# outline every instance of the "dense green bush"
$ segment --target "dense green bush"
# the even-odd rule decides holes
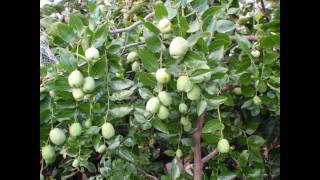
[[[202,164],[202,179],[265,179],[272,177],[279,178],[280,172],[279,148],[280,136],[280,58],[279,1],[267,1],[267,7],[253,3],[240,4],[238,0],[220,0],[214,1],[196,0],[156,2],[150,1],[128,1],[110,0],[93,2],[64,1],[56,5],[47,5],[41,8],[41,40],[47,43],[59,61],[41,66],[41,82],[40,89],[41,165],[40,176],[51,177],[55,179],[67,179],[73,176],[80,176],[92,179],[147,179],[153,176],[163,180],[176,179],[193,179],[197,179],[198,174],[192,170],[200,165],[194,162],[195,153],[199,153],[195,141],[201,137],[201,158],[208,157],[208,153],[216,153]],[[203,126],[200,118],[204,118]]]

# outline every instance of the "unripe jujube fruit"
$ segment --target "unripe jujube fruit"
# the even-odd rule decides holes
[[[80,135],[81,135],[82,128],[81,124],[77,122],[77,123],[70,124],[72,125],[69,127],[69,130],[70,136],[75,137],[79,136]]]
[[[75,100],[77,101],[81,101],[83,99],[84,95],[83,91],[79,88],[76,88],[72,89],[72,94]]]
[[[146,107],[146,111],[150,112],[154,114],[158,112],[160,106],[160,102],[158,98],[157,97],[154,97],[150,98],[147,102]]]
[[[241,25],[245,25],[247,23],[248,19],[246,16],[240,15],[239,18],[238,23]]]
[[[80,163],[79,159],[74,159],[74,162],[73,160],[72,165],[74,168],[79,167]]]
[[[160,105],[158,113],[158,118],[162,120],[167,119],[169,116],[169,111],[165,106],[161,105]]]
[[[49,137],[52,143],[56,145],[61,145],[65,142],[66,138],[65,134],[62,130],[58,128],[55,128],[51,130],[49,134]]]
[[[89,119],[85,121],[84,126],[84,127],[88,128],[92,126],[92,121],[93,120]]]
[[[188,108],[186,104],[184,103],[180,103],[179,106],[179,112],[182,113],[186,113],[188,110]]]
[[[178,158],[182,157],[183,154],[181,149],[177,149],[176,154],[177,159]]]
[[[137,62],[135,62],[131,65],[132,71],[135,71],[133,72],[138,71],[140,70],[140,63],[136,61]]]
[[[189,122],[185,125],[184,126],[184,131],[188,132],[192,129],[192,125],[191,122]]]
[[[255,96],[253,99],[254,104],[258,106],[261,105],[262,102],[259,96]]]
[[[164,84],[169,82],[171,78],[170,77],[170,73],[169,75],[166,71],[166,68],[162,68],[158,69],[155,75],[156,77],[156,79],[159,83]]]
[[[177,90],[180,91],[187,92],[191,90],[192,86],[192,85],[191,81],[190,81],[188,76],[180,76],[177,81]]]
[[[161,91],[160,93],[159,91],[158,98],[163,105],[167,106],[171,105],[172,101],[172,97],[171,96],[168,92],[164,91]]]
[[[173,59],[182,59],[185,55],[187,52],[189,47],[188,42],[188,41],[181,37],[175,37],[171,42],[169,47],[169,51],[170,55]]]
[[[102,136],[107,139],[109,139],[114,136],[115,132],[114,128],[112,124],[108,122],[107,122],[103,124],[101,130],[102,128]]]
[[[190,122],[188,118],[186,117],[181,117],[180,119],[180,123],[184,126],[188,125]]]
[[[100,55],[99,56],[99,52],[96,48],[92,47],[88,49],[85,51],[85,56],[88,61],[89,59],[89,61],[98,59]]]
[[[170,21],[168,20],[170,19],[165,18],[163,19],[161,19],[158,24],[158,29],[159,29],[161,33],[165,34],[170,32],[171,30],[171,25],[172,25]]]
[[[75,88],[80,88],[82,85],[84,81],[83,75],[82,75],[80,71],[76,70],[72,72],[71,72],[68,78],[68,82],[70,87]]]
[[[50,145],[48,145],[43,147],[42,146],[41,155],[42,153],[42,157],[48,165],[49,164],[50,164],[54,162],[56,158],[56,155],[54,147]]]
[[[236,95],[241,95],[242,93],[242,91],[240,87],[237,87],[233,90]]]
[[[127,56],[127,59],[126,63],[130,63],[135,61],[139,59],[138,53],[134,51],[130,52]]]
[[[85,78],[84,81],[83,88],[83,92],[88,93],[90,93],[94,91],[95,87],[95,81],[93,77],[89,76]]]
[[[106,146],[104,143],[103,145],[99,146],[97,150],[98,153],[103,154],[101,153],[105,152],[106,148]]]
[[[44,87],[40,87],[40,93],[47,91],[46,90],[46,88]]]
[[[258,58],[260,55],[260,51],[255,49],[251,51],[251,55],[256,58]]]
[[[201,90],[199,86],[195,85],[194,85],[192,89],[192,90],[187,93],[187,98],[194,101],[199,100],[201,96]]]
[[[220,139],[217,146],[219,152],[221,153],[225,153],[229,152],[230,146],[228,140],[224,139]]]

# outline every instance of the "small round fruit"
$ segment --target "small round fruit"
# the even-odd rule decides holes
[[[157,97],[154,97],[150,98],[147,102],[146,107],[146,111],[150,112],[154,114],[157,113],[160,107],[160,102],[158,98]]]
[[[200,99],[201,95],[201,90],[199,86],[195,85],[196,86],[193,86],[192,90],[187,93],[187,98],[193,101],[196,101]]]
[[[46,91],[46,88],[44,87],[40,87],[40,93],[42,93]]]
[[[258,58],[260,55],[260,51],[255,49],[251,51],[251,55],[256,58]]]
[[[89,119],[85,121],[84,125],[86,128],[90,128],[92,125],[92,121],[93,120]]]
[[[89,61],[98,59],[100,57],[99,52],[96,48],[92,47],[88,49],[85,51],[85,56],[88,61],[89,59]]]
[[[41,151],[42,157],[48,165],[49,164],[50,164],[55,161],[56,157],[56,155],[54,147],[50,145],[49,145],[42,147],[42,153]]]
[[[140,70],[140,63],[136,61],[131,65],[132,71],[134,71],[135,72]]]
[[[51,130],[49,134],[49,137],[52,143],[56,145],[61,145],[65,142],[66,138],[65,134],[62,130],[58,128],[55,128]]]
[[[168,20],[170,19],[164,18],[160,20],[158,24],[158,29],[159,29],[161,33],[166,34],[170,32],[171,30],[171,25],[172,25],[170,21]]]
[[[190,122],[188,118],[186,117],[182,117],[180,119],[180,123],[184,126],[188,126],[186,125],[190,124]]]
[[[79,136],[80,134],[81,136],[82,128],[81,124],[77,122],[77,123],[70,124],[72,125],[69,127],[69,130],[70,136],[75,137]]]
[[[187,112],[188,110],[188,108],[186,104],[184,103],[180,103],[179,106],[179,112],[182,113],[182,114]]]
[[[184,38],[180,37],[175,37],[171,42],[169,47],[169,51],[170,55],[173,59],[182,59],[185,55],[187,52],[189,47],[188,42]]]
[[[100,146],[99,146],[97,150],[97,152],[101,154],[105,152],[106,148],[106,145],[104,144]]]
[[[245,25],[247,22],[248,18],[246,16],[240,15],[239,18],[238,23],[241,25]]]
[[[115,132],[114,128],[112,124],[108,122],[107,122],[103,124],[102,127],[102,136],[107,139],[108,139],[112,138],[115,134]]]
[[[139,59],[138,53],[134,51],[130,52],[127,56],[127,59],[126,63],[130,63],[135,61]]]
[[[160,93],[159,91],[158,98],[163,105],[167,106],[171,105],[172,101],[172,97],[171,96],[168,92],[164,91],[161,91]]]
[[[79,159],[74,159],[74,162],[73,160],[72,165],[74,168],[79,167],[80,163]]]
[[[242,93],[242,91],[240,87],[236,87],[233,91],[236,95],[241,95]]]
[[[72,90],[72,94],[74,98],[76,101],[80,101],[83,100],[84,95],[83,91],[79,88],[75,88]]]
[[[187,92],[191,90],[192,89],[192,85],[191,81],[190,81],[188,76],[180,76],[177,81],[177,90],[180,91]]]
[[[84,81],[83,88],[83,92],[88,93],[90,93],[94,91],[95,87],[95,81],[93,77],[89,76],[85,78]]]
[[[230,148],[230,146],[228,140],[224,139],[220,139],[217,146],[219,152],[222,153],[228,153]]]
[[[50,90],[49,93],[50,96],[54,98],[55,96],[55,92],[52,90]]]
[[[165,45],[161,44],[161,51],[165,51],[166,49]]]
[[[156,79],[159,83],[164,84],[169,82],[171,78],[170,76],[171,75],[166,72],[166,68],[161,68],[159,69],[158,69],[155,75],[156,75]]]
[[[169,111],[165,106],[161,105],[160,106],[158,113],[158,118],[162,120],[167,119],[169,116]]]
[[[185,132],[189,132],[192,128],[192,125],[190,121],[188,124],[184,125],[184,130]]]
[[[176,154],[177,159],[178,158],[182,157],[183,154],[181,149],[177,149]]]
[[[68,78],[68,82],[70,87],[75,88],[80,88],[83,84],[84,80],[83,76],[80,71],[76,70],[72,72],[71,72]]]
[[[262,102],[259,96],[255,96],[253,99],[254,104],[258,106],[261,105]]]

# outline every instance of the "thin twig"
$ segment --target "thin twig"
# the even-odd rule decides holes
[[[124,32],[128,32],[132,30],[143,23],[142,21],[138,21],[136,22],[130,26],[125,28],[110,30],[111,35],[112,34],[115,34]],[[155,13],[153,12],[151,13],[149,13],[146,17],[145,15],[144,20],[148,20],[149,18],[153,17]]]
[[[259,9],[263,14],[266,18],[268,22],[269,20],[269,16],[265,10],[265,6],[263,0],[260,0],[261,6],[259,4],[259,0],[256,0],[256,3]]]
[[[144,42],[136,42],[138,43],[134,43],[128,44],[120,48],[119,51],[122,52],[126,49],[133,47],[138,46],[145,44]]]
[[[203,164],[207,162],[218,154],[219,152],[217,148],[216,147],[213,151],[203,158],[202,157],[202,162]]]

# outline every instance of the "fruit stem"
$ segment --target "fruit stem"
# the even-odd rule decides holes
[[[221,106],[218,106],[217,110],[218,114],[218,118],[221,124],[222,124],[222,122],[220,112],[220,108],[219,107]],[[223,134],[223,130],[221,128],[220,130],[221,138],[223,139],[224,138]]]
[[[110,103],[109,99],[110,97],[109,86],[108,81],[109,83],[108,74],[108,62],[106,59],[106,71],[105,82],[107,90],[107,97],[108,95],[107,100],[107,110],[106,115],[104,121],[105,119],[105,124],[106,122],[107,121],[110,107]]]

